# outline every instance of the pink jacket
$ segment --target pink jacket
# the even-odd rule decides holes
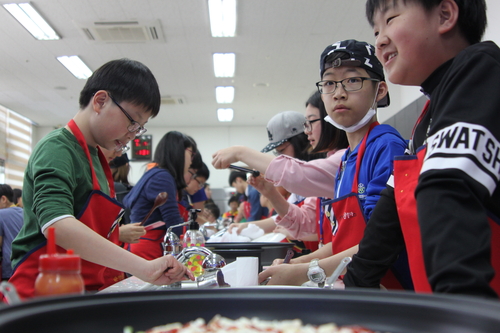
[[[344,149],[328,153],[327,159],[318,159],[307,162],[283,155],[276,158],[271,162],[266,171],[265,175],[265,179],[271,182],[276,186],[282,186],[288,191],[306,197],[321,197],[332,198],[334,193],[334,183],[338,168],[345,150]]]
[[[291,204],[286,215],[282,217],[277,217],[275,222],[279,225],[285,227],[293,237],[300,239],[308,235],[316,233],[317,224],[316,215],[316,207],[317,197],[325,197],[329,198],[333,197],[334,183],[338,168],[345,149],[328,153],[327,158],[323,159],[318,159],[307,162],[286,156],[282,155],[273,160],[268,167],[265,174],[265,179],[271,182],[276,186],[282,186],[290,192],[307,197],[301,207]]]
[[[277,216],[275,223],[287,229],[294,238],[301,240],[302,238],[312,234],[316,234],[317,221],[316,220],[316,207],[317,197],[309,197],[304,200],[304,204],[300,207],[291,203],[287,213],[284,217]]]

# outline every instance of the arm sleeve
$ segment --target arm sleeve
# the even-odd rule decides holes
[[[298,194],[305,197],[333,197],[334,182],[340,162],[345,150],[340,150],[324,159],[318,159],[307,162],[303,161],[283,155],[276,158],[271,162],[266,171],[265,175],[265,179],[271,182],[276,186],[282,186],[290,192]]]
[[[312,234],[315,234],[317,226],[316,219],[316,205],[317,197],[310,197],[305,199],[304,203],[300,208],[296,205],[290,204],[288,212],[285,216],[276,218],[276,224],[280,225],[287,229],[294,238],[299,239]]]
[[[154,203],[155,200],[158,193],[163,192],[167,192],[168,196],[166,203],[157,209],[161,215],[161,220],[167,223],[167,225],[172,225],[182,223],[182,218],[181,218],[177,202],[177,192],[174,178],[167,172],[161,172],[150,178],[150,181],[144,186],[143,190],[147,188],[146,193],[148,201]],[[155,214],[152,215],[148,222],[153,222],[158,221],[157,216],[155,219]]]
[[[359,245],[358,253],[354,255],[351,263],[348,267],[344,280],[345,287],[356,287],[379,288],[380,282],[382,278],[390,267],[396,260],[399,254],[404,248],[404,242],[398,217],[394,196],[394,190],[390,187],[382,191],[381,196],[365,229],[364,235]]]
[[[434,291],[498,297],[490,287],[489,283],[495,273],[490,263],[491,247],[491,229],[488,222],[486,204],[490,201],[500,179],[499,156],[500,118],[497,113],[500,108],[500,80],[500,66],[498,58],[479,50],[455,57],[453,69],[443,78],[441,86],[433,93],[431,100],[431,108],[434,112],[427,142],[427,151],[416,192],[419,222],[422,234],[424,257],[428,279]]]
[[[369,220],[375,207],[379,200],[381,193],[386,187],[387,182],[393,170],[393,160],[394,156],[403,155],[406,147],[404,140],[399,140],[391,133],[385,134],[385,136],[393,139],[385,140],[378,140],[366,149],[372,152],[369,156],[365,153],[366,156],[363,159],[363,165],[369,165],[367,178],[369,181],[366,187],[366,199],[363,207],[365,216],[367,221]]]

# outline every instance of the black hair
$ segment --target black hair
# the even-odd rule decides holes
[[[153,118],[159,113],[161,99],[158,84],[152,72],[143,64],[137,61],[125,59],[113,60],[103,65],[90,76],[80,94],[79,103],[81,109],[85,108],[89,103],[92,97],[97,91],[102,90],[108,91],[118,103],[125,101],[135,105],[140,106],[151,112]]]
[[[0,197],[3,196],[4,196],[12,203],[16,203],[18,202],[14,202],[14,195],[13,190],[10,185],[6,184],[0,184]]]
[[[231,202],[235,202],[239,204],[239,197],[234,195],[230,197],[228,201],[228,204],[229,206]]]
[[[319,109],[319,113],[321,128],[321,135],[316,147],[310,153],[318,153],[328,151],[326,152],[330,151],[347,148],[348,144],[347,136],[345,131],[339,129],[332,125],[327,123],[324,119],[327,115],[326,109],[322,100],[320,91],[315,91],[309,98],[306,103],[306,107],[311,105]]]
[[[210,173],[210,172],[207,166],[203,161],[201,167],[197,169],[196,176],[200,176],[205,178],[207,180],[209,179]]]
[[[196,170],[196,172],[200,169],[201,169],[204,163],[202,160],[202,158],[201,154],[197,151],[197,152],[193,154],[193,158],[190,167],[190,169],[192,169]]]
[[[209,210],[215,218],[216,219],[218,219],[220,216],[220,210],[218,206],[214,203],[209,203],[204,205],[204,208]]]
[[[306,161],[310,160],[309,152],[310,144],[309,142],[306,134],[302,132],[302,133],[299,134],[292,137],[287,140],[292,146],[294,150],[295,158]]]
[[[166,133],[159,142],[155,150],[153,162],[159,167],[167,170],[175,178],[178,193],[187,186],[184,179],[185,150],[189,148],[193,150],[194,155],[197,151],[196,143],[186,135],[177,131],[171,131]]]
[[[22,198],[22,190],[18,188],[14,188],[13,191],[13,198],[12,202],[15,204],[18,204],[19,199]]]
[[[462,34],[470,44],[474,44],[480,42],[484,34],[487,25],[486,4],[486,0],[454,0],[459,9],[459,15],[457,23],[459,29]],[[373,18],[376,11],[384,12],[389,8],[388,4],[391,0],[367,0],[366,5],[366,15],[369,22],[372,27],[374,26]],[[393,7],[397,5],[399,1],[403,1],[404,4],[409,3],[413,3],[420,4],[428,12],[440,4],[443,0],[392,0]]]
[[[229,186],[232,186],[233,182],[238,178],[240,178],[244,181],[248,180],[247,179],[247,175],[245,172],[239,171],[231,171],[229,177]]]

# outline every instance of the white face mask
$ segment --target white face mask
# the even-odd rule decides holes
[[[342,125],[337,123],[328,115],[324,118],[325,121],[331,124],[337,128],[343,130],[348,133],[352,133],[355,132],[369,123],[372,118],[376,113],[376,111],[374,107],[377,103],[376,99],[378,94],[376,94],[371,108],[367,111],[366,115],[358,122],[348,127],[346,127]],[[380,83],[380,81],[377,86],[377,93]]]

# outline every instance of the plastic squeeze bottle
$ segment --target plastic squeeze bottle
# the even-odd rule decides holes
[[[73,250],[69,249],[66,254],[56,253],[55,236],[55,229],[52,227],[48,229],[47,254],[41,255],[39,259],[39,273],[35,282],[35,296],[43,296],[67,294],[84,294],[84,282],[80,273],[81,269],[81,259],[79,255],[74,254]]]
[[[205,247],[205,238],[199,229],[199,225],[196,221],[192,221],[189,225],[189,229],[185,233],[183,241],[183,245],[185,248],[190,247]],[[201,254],[195,254],[187,261],[185,265],[191,270],[195,277],[202,275],[204,271],[202,265],[205,256]]]

